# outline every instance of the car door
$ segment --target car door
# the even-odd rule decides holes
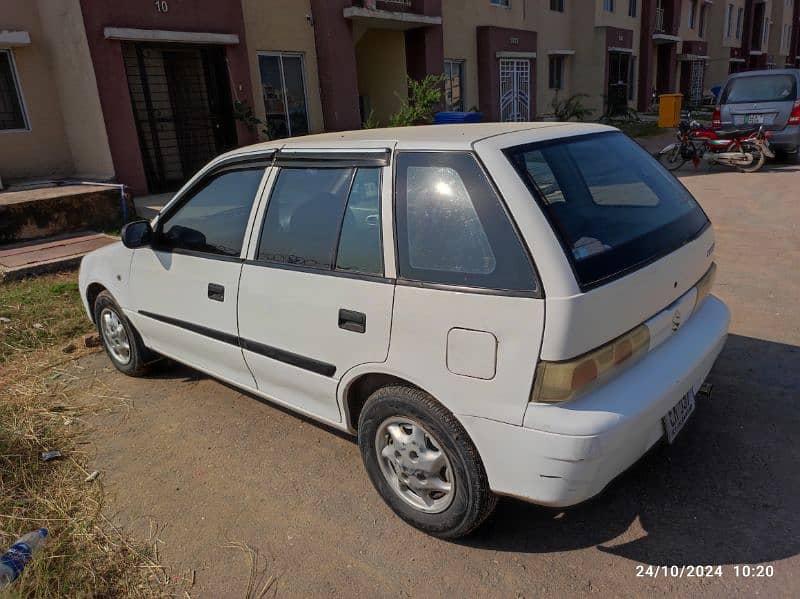
[[[131,267],[131,284],[135,313],[130,315],[149,347],[163,354],[238,385],[254,388],[255,383],[244,361],[238,338],[237,315],[237,292],[243,261],[242,253],[256,197],[259,193],[270,157],[228,160],[203,174],[171,203],[156,222],[153,246],[135,250]]]
[[[387,150],[359,154],[335,152],[279,153],[270,186],[271,190],[251,243],[250,258],[243,267],[239,291],[239,332],[246,361],[255,378],[260,392],[273,399],[334,424],[342,420],[335,393],[339,379],[351,368],[362,363],[385,361],[388,352],[394,282],[384,277],[381,201],[384,180],[391,181]]]

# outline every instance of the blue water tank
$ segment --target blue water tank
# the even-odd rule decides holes
[[[434,124],[452,124],[477,123],[482,121],[482,113],[476,112],[445,111],[434,114]]]

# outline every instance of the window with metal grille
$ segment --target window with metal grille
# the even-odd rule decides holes
[[[12,55],[9,50],[0,50],[0,130],[23,130],[29,128],[23,106],[20,87]]]
[[[465,111],[464,82],[464,60],[445,60],[445,61],[444,69],[445,83],[445,96],[446,110],[451,111]]]
[[[549,88],[559,90],[563,88],[563,72],[564,56],[560,55],[551,55],[549,58]]]

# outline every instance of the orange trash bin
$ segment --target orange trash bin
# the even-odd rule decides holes
[[[679,124],[681,117],[681,113],[683,94],[663,94],[659,96],[659,107],[658,126],[662,128],[668,128],[675,127]]]

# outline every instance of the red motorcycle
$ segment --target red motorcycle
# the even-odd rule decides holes
[[[704,127],[696,120],[681,120],[677,133],[678,143],[669,144],[654,155],[668,170],[674,171],[690,160],[696,168],[704,158],[709,164],[720,164],[737,168],[743,172],[756,172],[764,165],[766,158],[774,158],[774,154],[770,148],[769,139],[771,132],[765,132],[763,127],[733,129],[725,130]]]

